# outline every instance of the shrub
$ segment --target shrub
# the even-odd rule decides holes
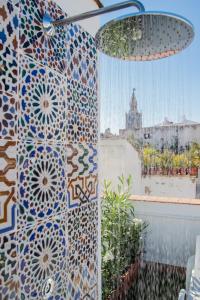
[[[135,218],[134,208],[132,203],[129,200],[130,195],[131,179],[130,175],[127,180],[122,176],[120,176],[117,191],[113,191],[111,185],[111,181],[104,181],[104,195],[102,203],[102,277],[103,299],[106,299],[116,287],[120,284],[121,276],[126,272],[128,268],[135,260],[140,251],[141,236],[146,226],[142,221]]]

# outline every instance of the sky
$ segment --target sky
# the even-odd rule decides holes
[[[154,10],[159,10],[171,12],[184,16],[192,22],[195,28],[195,39],[191,45],[181,53],[171,57],[156,61],[148,62],[127,62],[111,58],[101,53],[99,67],[100,91],[101,119],[101,133],[109,127],[113,133],[118,133],[118,130],[125,127],[125,114],[129,109],[129,104],[133,88],[136,88],[136,95],[138,102],[138,106],[143,115],[143,126],[151,126],[162,122],[166,116],[171,121],[177,122],[181,121],[182,117],[185,115],[187,119],[200,122],[200,97],[199,93],[200,89],[200,19],[199,15],[200,9],[200,0],[145,0],[141,2],[144,4],[146,11]],[[112,13],[101,16],[101,23],[102,25],[108,21],[124,14],[131,13],[136,8],[129,8]],[[105,6],[124,1],[122,0],[101,0]]]

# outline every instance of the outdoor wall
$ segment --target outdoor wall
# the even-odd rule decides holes
[[[191,198],[192,199],[196,198],[196,186],[197,180],[196,178],[192,178],[189,176],[157,176],[153,175],[155,176],[150,176],[142,177],[142,179],[141,194],[145,195],[144,194],[152,196],[169,197]]]
[[[54,37],[47,37],[42,28],[42,19],[46,10],[53,19],[64,18],[64,13],[53,1],[33,0],[10,1],[2,0],[0,4],[0,299],[70,300],[87,298],[98,299],[98,181],[97,156],[98,126],[97,75],[97,54],[93,38],[79,26],[71,25],[66,28],[57,28]]]
[[[198,200],[171,198],[140,196],[132,196],[131,200],[134,204],[136,216],[142,219],[148,223],[147,233],[145,237],[145,260],[154,262],[158,262],[175,266],[179,266],[186,267],[187,263],[189,257],[195,254],[196,238],[200,233],[200,201]]]
[[[103,180],[111,180],[114,188],[116,188],[118,183],[118,176],[124,175],[126,179],[130,175],[132,176],[133,184],[131,192],[134,194],[141,194],[141,163],[139,158],[138,153],[130,144],[130,143],[125,140],[121,139],[116,139],[100,139],[99,149],[100,169],[100,191],[104,190],[103,189]]]
[[[101,139],[100,142],[100,188],[102,192],[103,184],[104,179],[112,181],[114,187],[118,186],[117,185],[117,177],[123,174],[126,177],[130,175],[132,176],[133,180],[132,194],[147,195],[153,196],[168,197],[196,198],[197,182],[197,178],[192,178],[188,176],[175,176],[171,177],[167,176],[151,176],[141,177],[141,161],[137,151],[133,147],[129,142],[123,139],[108,138],[110,139]]]

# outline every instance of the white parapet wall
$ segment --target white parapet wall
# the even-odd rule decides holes
[[[195,254],[196,242],[197,235],[200,235],[200,200],[194,199],[171,198],[143,196],[132,196],[131,200],[134,204],[136,216],[149,223],[145,240],[145,248],[146,252],[145,257],[146,261],[158,262],[175,266],[186,267],[189,257]]]
[[[162,176],[152,175],[154,176],[150,176],[142,177],[142,188],[141,193],[144,194],[153,196],[168,197],[174,197],[193,198],[191,199],[196,198],[196,185],[197,179],[189,176]]]
[[[102,139],[100,142],[99,156],[100,162],[100,189],[102,192],[103,180],[111,180],[114,188],[117,186],[118,180],[118,176],[124,175],[125,177],[132,176],[133,182],[132,193],[137,194],[141,194],[141,162],[138,153],[132,146],[128,141],[122,139],[118,139],[112,138],[114,139]]]

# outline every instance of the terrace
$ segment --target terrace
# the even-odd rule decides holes
[[[139,256],[129,264],[124,273],[119,275],[123,275],[116,285],[116,277],[113,283],[113,291],[110,299],[153,299],[157,300],[162,299],[180,299],[186,299],[178,294],[184,289],[187,296],[191,292],[193,276],[199,267],[198,263],[199,247],[197,240],[199,235],[200,221],[200,200],[195,199],[172,198],[134,195],[130,195],[129,200],[134,207],[135,215],[136,220],[140,220],[146,224],[148,224],[144,234],[142,234],[142,244]],[[117,258],[112,257],[112,261],[117,264]],[[120,257],[120,250],[115,254]],[[121,250],[122,256],[125,252]],[[113,234],[117,234],[114,229]]]
[[[197,238],[200,233],[200,199],[195,199],[196,191],[196,183],[198,186],[198,178],[187,175],[169,176],[162,176],[149,175],[141,176],[142,172],[140,157],[137,152],[130,143],[123,139],[114,137],[101,140],[100,147],[101,159],[100,163],[104,162],[104,166],[102,166],[100,175],[106,180],[111,180],[112,184],[112,188],[117,194],[119,182],[115,174],[124,174],[125,179],[131,173],[133,182],[127,197],[127,201],[134,207],[134,214],[132,218],[138,219],[148,225],[142,237],[142,246],[139,256],[132,267],[129,261],[130,275],[127,267],[121,284],[113,284],[113,289],[118,291],[110,298],[129,299],[178,299],[180,291],[184,289],[189,293],[192,277],[192,270],[196,269],[194,255],[198,256],[199,246],[196,246]],[[120,252],[125,255],[122,249],[118,251],[115,257],[120,257]],[[149,195],[149,190],[144,188],[148,184],[151,188],[151,195]],[[153,180],[158,183],[153,186],[152,184]],[[152,196],[155,192],[158,196]],[[170,197],[164,196],[170,193]],[[134,195],[137,190],[138,195]],[[113,231],[118,230],[118,226]],[[166,184],[167,180],[171,183]],[[103,185],[100,189],[104,190]],[[116,221],[119,223],[121,218]],[[177,197],[173,197],[176,193]],[[127,250],[131,252],[135,250]]]

